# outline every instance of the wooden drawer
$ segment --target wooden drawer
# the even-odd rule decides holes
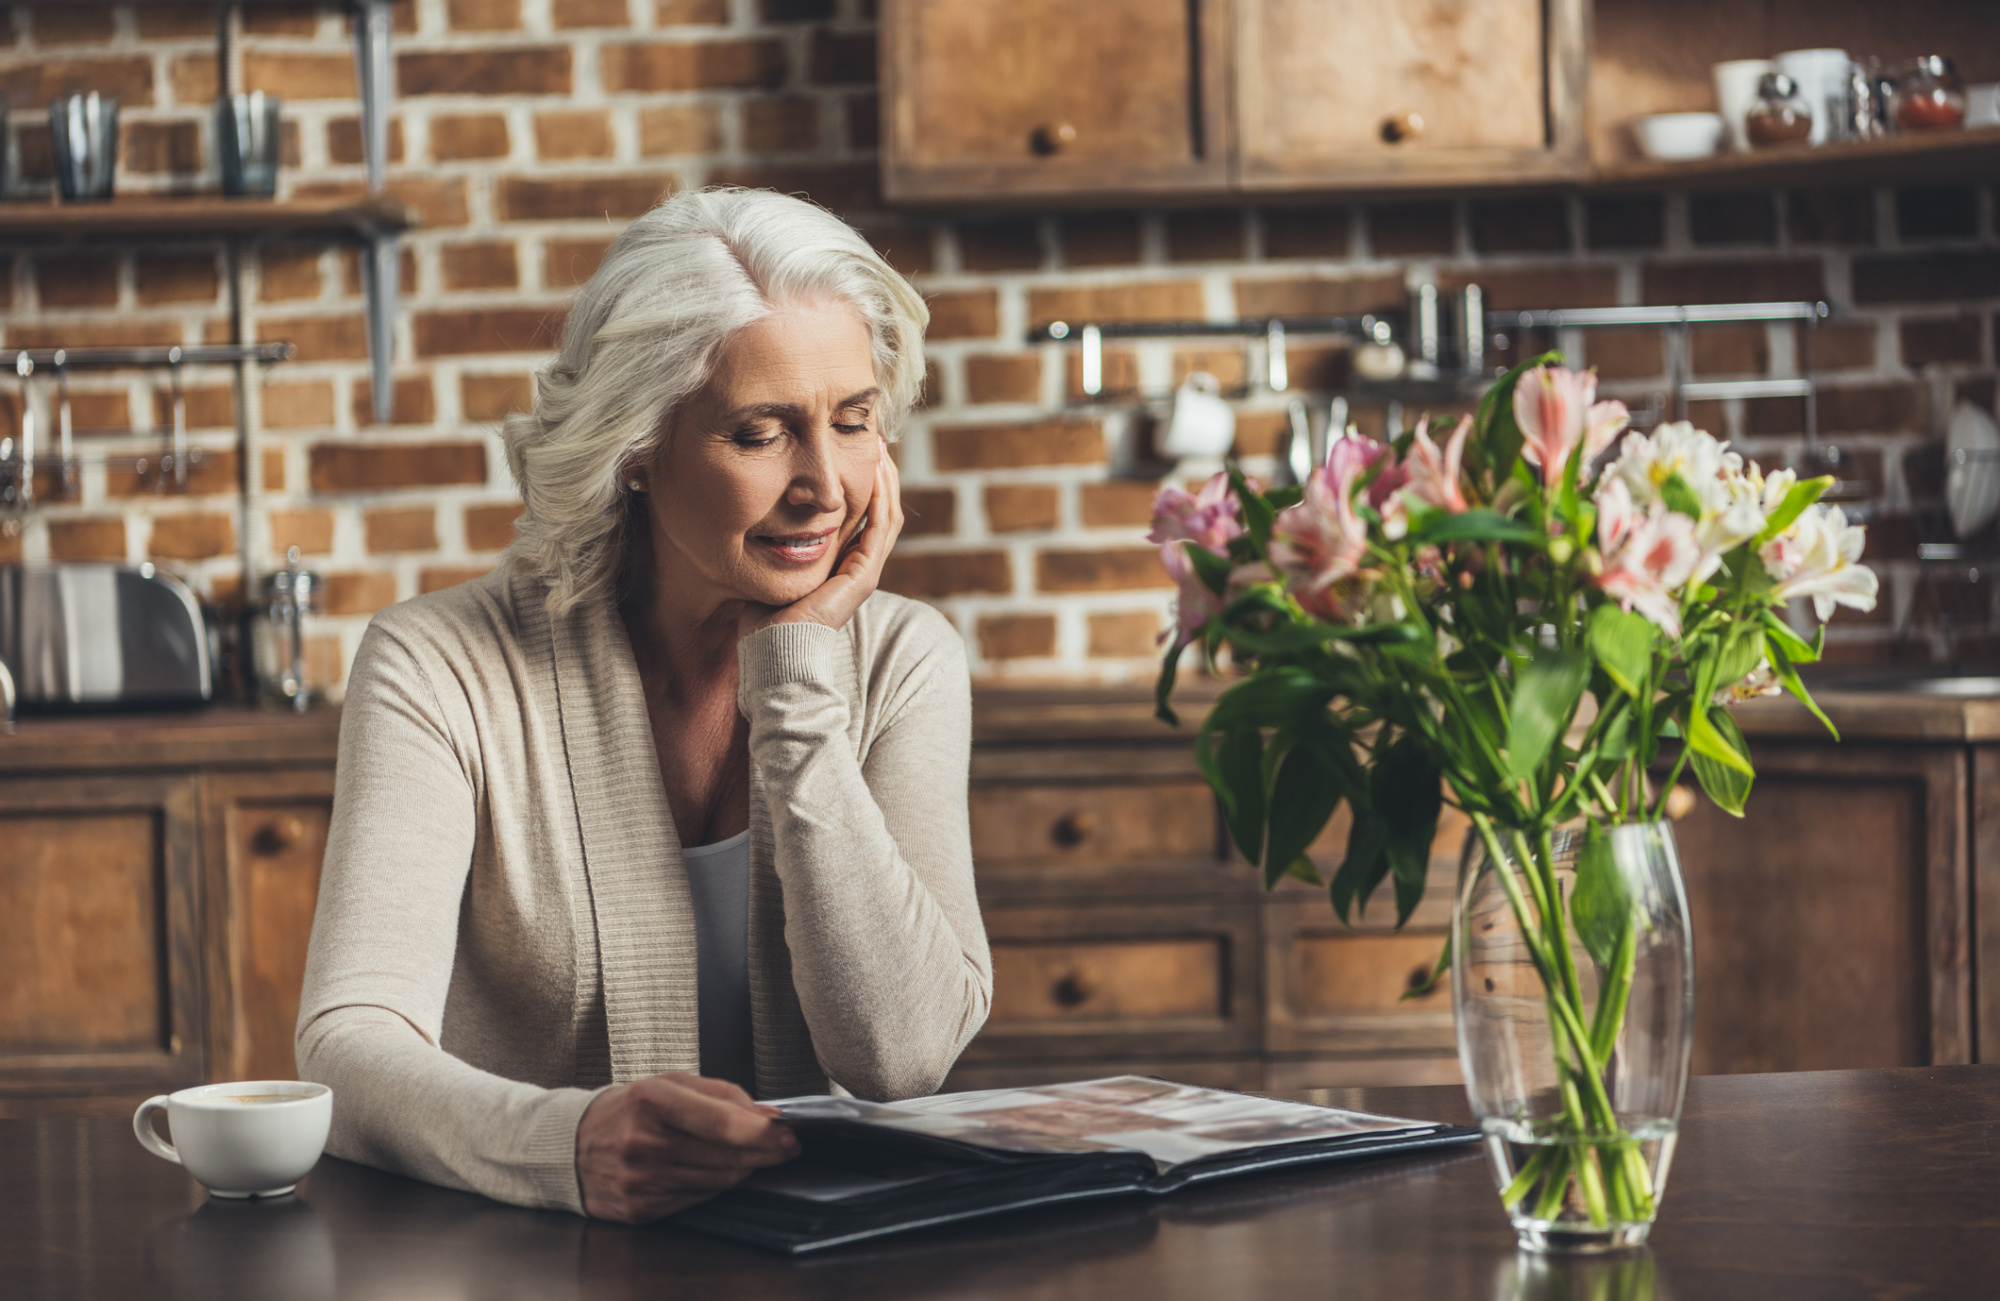
[[[1003,784],[975,785],[970,793],[970,822],[975,860],[982,868],[1134,865],[1158,861],[1217,860],[1218,824],[1215,800],[1205,783],[1197,779],[1123,783]]]
[[[1005,1059],[1219,1054],[1253,1050],[1256,1044],[1256,908],[1248,903],[1216,906],[1166,905],[1079,905],[1067,908],[999,908],[985,913],[995,972],[995,1000],[986,1025],[966,1053],[968,1063]]]
[[[1265,967],[1265,1050],[1272,1053],[1421,1054],[1451,1050],[1454,1045],[1451,998],[1446,981],[1425,996],[1404,1000],[1403,994],[1422,983],[1445,946],[1450,896],[1434,866],[1430,891],[1404,931],[1393,931],[1393,901],[1382,899],[1362,929],[1346,928],[1323,899],[1289,898],[1272,901],[1265,910],[1263,948]]]
[[[1307,1089],[1404,1087],[1463,1084],[1462,1070],[1457,1055],[1441,1053],[1417,1056],[1344,1058],[1338,1057],[1281,1058],[1268,1060],[1265,1069],[1263,1089],[1274,1092],[1294,1092]],[[1322,1105],[1353,1107],[1360,1104],[1353,1100],[1324,1099]]]

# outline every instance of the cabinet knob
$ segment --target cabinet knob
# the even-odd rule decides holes
[[[258,851],[268,855],[283,853],[298,846],[305,839],[306,829],[303,819],[292,813],[278,817],[260,829],[256,837],[255,844]]]
[[[1076,142],[1078,133],[1074,125],[1066,121],[1040,125],[1031,133],[1031,146],[1037,155],[1048,156],[1060,153]]]
[[[1420,114],[1413,111],[1404,111],[1385,118],[1379,130],[1384,143],[1397,144],[1415,137],[1424,130],[1424,121]]]
[[[1098,983],[1093,973],[1079,969],[1063,975],[1052,987],[1052,997],[1058,1005],[1068,1008],[1079,1006],[1094,996],[1098,989]]]
[[[1430,979],[1432,968],[1425,966],[1419,965],[1411,969],[1406,979],[1406,988],[1411,991],[1423,989]]]
[[[1052,837],[1057,844],[1066,847],[1074,847],[1081,844],[1095,834],[1098,826],[1097,814],[1087,810],[1072,810],[1058,819],[1052,827]]]

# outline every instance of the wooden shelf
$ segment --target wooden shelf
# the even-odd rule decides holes
[[[1983,181],[2000,168],[2000,128],[1982,128],[1901,134],[1876,140],[1831,144],[1817,148],[1797,146],[1721,155],[1687,162],[1628,162],[1599,167],[1587,184],[1590,189],[1727,188],[1775,188],[1958,179]]]
[[[380,197],[347,197],[270,200],[202,196],[116,198],[104,203],[0,202],[0,240],[30,239],[189,238],[267,234],[284,235],[335,235],[359,238],[402,231],[415,225],[414,215],[401,204]]]

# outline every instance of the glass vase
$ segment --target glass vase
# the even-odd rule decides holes
[[[1693,1028],[1693,959],[1687,907],[1671,824],[1664,821],[1596,829],[1577,824],[1539,835],[1501,828],[1476,817],[1464,851],[1452,925],[1452,970],[1458,1047],[1470,1102],[1505,1206],[1522,1246],[1535,1251],[1613,1251],[1644,1243],[1665,1190],[1685,1090]]]

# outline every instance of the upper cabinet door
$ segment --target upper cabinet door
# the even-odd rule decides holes
[[[1584,75],[1583,0],[1237,0],[1236,124],[1239,186],[1251,190],[1371,188],[1510,181],[1565,175],[1583,163],[1581,109]]]
[[[1228,13],[1218,0],[884,0],[882,26],[884,113],[883,173],[886,198],[905,201],[1158,193],[1222,188],[1227,183],[1226,96]]]

